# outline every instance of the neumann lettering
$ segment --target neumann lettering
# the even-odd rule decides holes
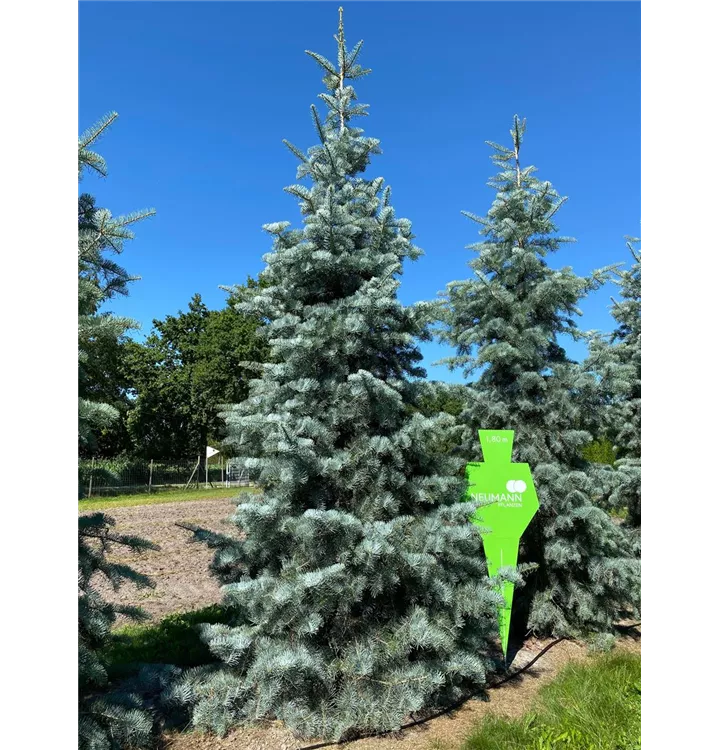
[[[511,493],[485,493],[476,493],[471,495],[472,499],[483,504],[490,503],[498,503],[499,507],[522,507],[522,494],[517,492]]]

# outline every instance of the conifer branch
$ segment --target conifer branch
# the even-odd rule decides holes
[[[79,139],[79,146],[81,149],[86,147],[100,138],[100,137],[111,125],[118,117],[118,113],[113,111],[106,115],[97,123],[83,133]]]
[[[301,161],[306,164],[310,162],[300,149],[295,146],[286,139],[281,140],[285,146]]]
[[[310,107],[315,127],[321,142],[324,145],[326,145],[326,139],[321,121],[317,109],[313,103]]]
[[[338,37],[339,55],[339,79],[338,94],[340,102],[340,133],[344,132],[345,120],[343,108],[343,87],[345,72],[345,44],[343,18],[343,7],[339,7],[339,33]]]

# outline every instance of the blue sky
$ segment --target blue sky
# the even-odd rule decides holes
[[[578,239],[549,260],[556,267],[571,265],[580,275],[612,262],[631,262],[623,235],[640,236],[640,3],[631,2],[344,2],[347,44],[365,39],[361,62],[375,72],[356,84],[359,100],[370,105],[370,116],[361,122],[367,134],[380,139],[384,153],[374,159],[370,175],[386,177],[398,215],[409,218],[424,256],[406,267],[399,296],[404,303],[433,298],[449,281],[467,277],[471,252],[464,247],[478,239],[475,225],[459,213],[462,209],[485,215],[493,196],[485,181],[494,173],[485,140],[506,142],[514,112],[528,119],[523,164],[533,164],[569,200],[557,216],[560,232]],[[248,274],[257,275],[272,244],[260,225],[281,220],[300,222],[295,200],[281,189],[295,182],[296,158],[281,144],[284,137],[304,149],[317,142],[308,109],[323,89],[319,67],[303,53],[306,48],[333,58],[338,4],[334,2],[81,2],[79,8],[79,130],[83,130],[111,109],[121,116],[97,148],[109,165],[108,179],[85,177],[79,186],[116,214],[152,206],[158,215],[137,227],[136,239],[127,245],[120,263],[143,279],[132,286],[129,297],[113,301],[110,309],[141,321],[143,335],[150,332],[152,319],[175,313],[198,291],[210,308],[222,307],[226,296],[218,287],[243,282]],[[582,329],[611,329],[610,298],[616,288],[606,288],[583,301]],[[461,375],[431,363],[451,352],[435,343],[422,346],[429,377],[458,381]],[[581,359],[584,347],[568,343],[569,354]]]

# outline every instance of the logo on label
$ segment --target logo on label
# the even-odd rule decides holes
[[[522,480],[509,480],[506,484],[506,488],[507,492],[493,493],[480,492],[471,494],[471,498],[482,503],[497,503],[499,507],[521,508],[523,504],[522,494],[527,488],[526,483]]]

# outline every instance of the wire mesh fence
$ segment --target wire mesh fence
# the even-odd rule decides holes
[[[148,493],[165,490],[206,486],[211,487],[251,486],[247,473],[236,465],[220,456],[203,464],[199,457],[177,461],[162,461],[135,459],[80,459],[78,467],[79,495],[86,498],[105,495]]]

